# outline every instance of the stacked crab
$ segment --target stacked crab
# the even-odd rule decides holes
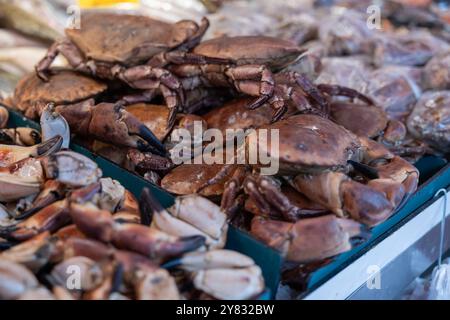
[[[226,216],[217,205],[204,198],[195,195],[177,198],[174,205],[166,210],[153,198],[148,189],[144,189],[140,202],[118,182],[109,178],[101,178],[102,172],[93,161],[75,152],[60,150],[63,140],[60,134],[39,144],[40,132],[27,128],[1,129],[1,146],[0,181],[2,185],[0,197],[0,299],[178,299],[182,298],[195,299],[245,299],[256,298],[264,289],[264,281],[259,267],[248,257],[237,252],[223,249],[226,240],[227,226]],[[7,123],[8,111],[1,108],[2,124]]]
[[[449,77],[441,66],[447,59],[440,56],[440,49],[449,47],[446,42],[426,31],[403,32],[397,25],[406,23],[403,14],[417,19],[420,26],[431,20],[420,10],[409,10],[392,4],[383,20],[388,32],[368,31],[366,22],[357,11],[333,7],[310,12],[323,24],[308,23],[313,30],[298,45],[278,37],[258,36],[236,36],[201,40],[209,25],[205,17],[200,24],[186,20],[170,24],[146,17],[105,13],[82,13],[80,29],[66,29],[66,38],[54,43],[36,68],[36,72],[21,80],[10,103],[30,117],[38,117],[48,105],[66,119],[74,133],[94,151],[140,174],[173,194],[190,197],[197,194],[219,203],[227,219],[281,252],[290,261],[300,264],[321,261],[348,250],[368,236],[367,228],[378,225],[394,214],[417,188],[419,172],[411,163],[426,152],[443,144],[430,123],[441,113],[428,117],[415,116],[419,107],[407,119],[420,92],[416,80],[421,77],[434,88],[446,88]],[[279,134],[279,152],[271,155],[275,141],[256,141],[258,149],[279,161],[280,171],[271,176],[261,175],[262,163],[230,164],[174,164],[168,156],[175,143],[171,135],[174,129],[183,128],[195,135],[194,122],[200,123],[202,128],[235,129],[276,130]],[[126,229],[106,210],[108,214],[80,215],[73,221],[81,232],[104,243],[122,246],[121,240],[132,241],[119,233]],[[152,226],[166,226],[165,233],[178,232],[179,227],[165,225],[171,215],[160,208],[156,201],[146,196],[155,212]],[[71,68],[59,69],[50,66],[59,53],[66,58]],[[221,242],[219,238],[207,232],[206,247]],[[442,37],[443,25],[433,25],[431,29]],[[446,103],[433,96],[434,101],[445,110]],[[129,235],[141,233],[131,225]],[[247,137],[243,143],[247,147],[254,143]],[[97,227],[90,225],[98,219],[103,222]],[[336,1],[348,6],[349,1]]]

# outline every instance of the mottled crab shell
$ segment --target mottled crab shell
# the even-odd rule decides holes
[[[48,82],[42,81],[34,72],[26,76],[20,80],[16,88],[14,96],[14,103],[19,109],[23,110],[27,107],[34,104],[54,102],[57,105],[74,103],[86,100],[103,92],[107,89],[107,86],[103,83],[83,75],[69,70],[52,70]]]
[[[66,29],[65,33],[70,40],[82,51],[86,58],[94,60],[112,63],[115,62],[127,65],[134,65],[140,62],[144,62],[158,53],[177,47],[185,42],[198,30],[198,26],[195,22],[187,20],[183,20],[174,24],[168,23],[142,16],[107,13],[83,13],[81,16],[81,28],[77,29]]]
[[[192,50],[194,53],[210,57],[220,58],[233,60],[237,65],[250,64],[256,64],[267,65],[273,70],[279,70],[295,61],[304,51],[290,41],[272,37],[260,36],[238,36],[236,37],[222,37],[204,41]]]
[[[183,164],[171,170],[167,175],[165,175],[161,182],[161,187],[170,192],[179,195],[185,195],[197,193],[199,188],[203,186],[207,181],[215,177],[223,167],[223,165],[217,164]],[[212,197],[221,195],[224,190],[224,185],[228,177],[225,177],[217,183],[211,185],[204,188],[199,194],[206,197]]]
[[[358,139],[353,133],[327,119],[314,115],[305,115],[293,116],[270,125],[264,126],[257,130],[269,129],[267,143],[259,143],[259,151],[274,157],[275,155],[271,153],[272,148],[279,151],[279,160],[280,174],[290,174],[318,172],[328,169],[335,170],[345,167],[349,159],[353,159],[360,147]],[[279,141],[271,140],[271,130],[278,130],[279,134]],[[272,147],[273,142],[280,144]]]
[[[361,105],[352,103],[337,102],[332,104],[330,110],[333,121],[349,130],[359,136],[367,137],[371,138],[379,136],[387,126],[388,120],[386,113],[381,108],[374,106]]]
[[[270,123],[272,118],[272,113],[269,105],[264,105],[261,107],[250,111],[247,107],[255,98],[247,97],[245,98],[241,98],[227,103],[220,107],[214,109],[203,116],[207,124],[208,128],[215,128],[221,130],[224,134],[227,129],[241,129],[256,128]]]

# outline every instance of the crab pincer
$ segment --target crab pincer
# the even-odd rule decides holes
[[[189,253],[177,259],[170,261],[163,265],[166,268],[172,268],[176,267],[191,273],[191,277],[194,285],[198,290],[201,290],[217,299],[230,300],[241,300],[254,298],[264,290],[264,281],[261,270],[251,258],[235,251],[229,250],[213,250],[205,252],[197,252]]]
[[[227,216],[216,204],[205,198],[197,195],[180,196],[175,200],[175,204],[166,210],[161,205],[155,197],[151,193],[147,188],[143,190],[140,201],[141,214],[146,217],[145,221],[154,229],[167,233],[173,236],[184,237],[201,237],[205,239],[205,244],[208,249],[224,248],[228,229]]]
[[[95,204],[88,202],[89,195],[83,199],[73,195],[70,199],[70,214],[72,220],[79,229],[88,236],[106,243],[111,243],[119,248],[136,252],[156,260],[165,260],[171,257],[175,257],[187,252],[195,250],[203,246],[206,239],[201,236],[179,237],[173,236],[153,228],[139,224],[131,223],[120,220],[115,220],[111,212],[98,208]]]

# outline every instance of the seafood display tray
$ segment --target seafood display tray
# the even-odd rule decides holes
[[[437,260],[439,232],[438,224],[442,215],[442,207],[443,199],[436,200],[434,197],[437,191],[450,186],[450,164],[445,164],[444,159],[433,157],[425,157],[416,164],[421,174],[422,183],[417,190],[397,213],[380,225],[372,229],[372,235],[368,241],[352,250],[339,256],[331,263],[317,270],[309,276],[307,291],[303,293],[301,297],[307,299],[394,299],[416,277],[421,274]],[[379,288],[367,284],[377,272],[381,283]],[[447,233],[445,250],[450,248],[450,238]]]
[[[267,288],[265,292],[259,297],[262,300],[267,300],[274,296],[279,282],[279,272],[282,262],[281,256],[274,250],[261,243],[242,231],[230,226],[228,234],[226,248],[234,250],[245,254],[251,257],[261,267]],[[173,196],[157,186],[134,174],[122,168],[103,157],[97,155],[72,141],[69,148],[88,157],[95,161],[103,172],[103,176],[112,178],[118,181],[127,189],[132,192],[135,196],[139,197],[143,189],[146,187],[156,196],[163,206],[168,207],[172,205],[174,200]],[[39,129],[39,124],[26,118],[21,114],[13,110],[9,109],[9,114],[8,127],[12,128],[17,127],[30,127],[35,129]]]
[[[440,158],[430,156],[422,158],[416,165],[421,173],[421,184],[418,189],[396,213],[386,221],[371,230],[371,236],[368,241],[350,251],[336,257],[328,264],[311,273],[306,284],[307,290],[302,294],[301,298],[348,298],[359,289],[360,294],[354,297],[369,297],[367,292],[375,294],[386,290],[364,290],[365,282],[360,284],[349,293],[350,283],[355,285],[354,277],[355,267],[360,275],[365,274],[367,279],[367,273],[364,264],[360,265],[361,259],[365,259],[366,264],[373,265],[377,264],[367,257],[377,252],[382,244],[408,225],[409,221],[414,221],[415,217],[420,217],[426,212],[425,208],[433,201],[433,197],[437,190],[447,187],[450,183],[450,165]],[[274,250],[256,240],[249,234],[236,228],[230,227],[226,247],[243,253],[253,258],[261,268],[268,288],[261,298],[266,299],[273,298],[277,291],[280,279],[280,272],[283,262],[282,257]],[[72,141],[70,148],[94,160],[102,170],[104,175],[120,181],[122,185],[138,197],[144,187],[148,187],[166,208],[174,202],[174,196],[142,178],[122,168],[103,157],[95,154]],[[35,122],[28,119],[16,111],[10,109],[10,116],[9,123],[10,127],[25,126],[38,129],[39,125]],[[381,260],[386,261],[394,251],[381,253]],[[400,251],[396,257],[398,261],[406,251]],[[409,276],[417,275],[418,270],[422,268],[409,272]],[[390,277],[403,273],[397,270]],[[399,244],[395,242],[389,246],[395,247]],[[420,237],[416,236],[415,241],[419,241]],[[435,229],[430,227],[429,233]],[[340,283],[334,284],[339,279]],[[431,254],[437,254],[434,250]]]

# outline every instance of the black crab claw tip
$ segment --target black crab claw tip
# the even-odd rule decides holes
[[[23,220],[30,217],[43,208],[43,206],[37,206],[23,212],[15,217],[16,220]]]
[[[177,258],[167,261],[161,265],[162,268],[167,269],[169,270],[177,267],[183,264],[183,257],[178,257],[180,258]]]
[[[112,279],[111,288],[109,293],[111,294],[119,291],[124,279],[124,267],[122,263],[118,263],[115,267],[113,272]]]
[[[40,156],[46,156],[54,153],[60,150],[62,146],[63,142],[63,137],[59,135],[57,135],[37,146],[37,154]]]
[[[11,233],[19,229],[15,226],[8,226],[6,227],[0,227],[0,238],[2,238],[8,240],[14,240],[12,236],[11,238]]]
[[[139,207],[141,220],[141,224],[144,225],[149,226],[153,220],[153,216],[156,212],[165,210],[164,209],[157,199],[153,195],[149,189],[150,188],[144,188],[141,195],[139,202]]]
[[[350,239],[350,243],[352,247],[353,248],[354,248],[368,241],[370,238],[372,234],[371,230],[366,226],[365,225],[361,225],[360,227],[360,231],[358,235],[354,236]]]
[[[151,151],[151,152],[162,156],[166,156],[167,152],[164,147],[162,143],[147,126],[143,125],[139,127],[139,136],[148,143],[144,144],[138,145],[138,148],[142,151]]]
[[[253,110],[261,106],[269,100],[269,96],[260,96],[252,102],[247,106],[248,109]]]
[[[348,163],[352,165],[355,170],[359,172],[365,176],[370,179],[377,179],[379,178],[379,174],[378,170],[372,167],[362,163],[352,160],[348,160]]]
[[[16,245],[16,243],[11,241],[0,241],[0,251],[3,251],[7,250]]]
[[[205,245],[206,241],[206,237],[199,235],[192,235],[194,236],[190,236],[180,237],[179,239],[184,245],[185,248],[185,252],[188,252],[196,250]]]

